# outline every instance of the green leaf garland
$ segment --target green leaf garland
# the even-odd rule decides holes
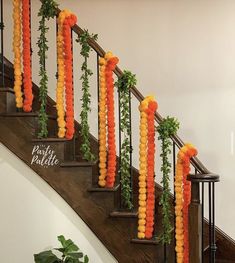
[[[49,29],[46,25],[46,20],[50,20],[48,19],[53,18],[56,16],[58,4],[53,0],[40,0],[41,2],[41,7],[38,14],[41,18],[38,31],[40,31],[40,35],[37,43],[39,50],[38,52],[40,69],[39,72],[40,79],[39,88],[39,99],[40,103],[39,118],[39,131],[38,136],[39,138],[43,138],[48,136],[47,121],[48,123],[48,116],[46,112],[47,93],[48,87],[48,78],[46,70],[46,57],[47,59],[46,52],[47,52],[49,48],[47,44],[48,42],[46,38],[46,35]]]
[[[90,88],[89,81],[89,77],[92,76],[93,72],[88,67],[88,60],[91,49],[90,45],[88,44],[88,40],[92,40],[96,41],[98,37],[96,34],[89,34],[88,30],[84,30],[84,31],[77,40],[77,41],[81,46],[81,50],[80,54],[84,57],[84,61],[81,68],[82,72],[82,75],[80,79],[82,80],[82,91],[83,93],[81,101],[82,101],[82,109],[80,114],[81,122],[81,126],[80,133],[82,140],[81,146],[80,149],[83,155],[84,160],[93,161],[96,159],[92,152],[91,151],[90,141],[89,136],[90,138],[89,129],[90,131],[88,120],[88,114],[91,110],[90,106],[91,100],[91,95],[89,90]]]
[[[118,80],[116,84],[119,92],[120,100],[120,117],[121,121],[120,125],[121,131],[123,134],[123,139],[121,147],[120,166],[119,170],[121,187],[121,194],[123,198],[123,204],[125,208],[131,209],[133,208],[132,195],[131,177],[130,156],[131,147],[130,136],[130,110],[129,106],[130,94],[130,88],[135,86],[137,81],[136,80],[136,76],[129,71],[125,70],[122,76]]]
[[[170,205],[170,185],[169,185],[171,169],[171,164],[169,160],[169,156],[171,153],[171,145],[172,147],[171,136],[176,134],[179,127],[179,123],[176,119],[171,117],[167,117],[160,123],[157,129],[159,135],[158,139],[162,140],[161,141],[161,152],[160,156],[162,160],[161,172],[163,173],[162,181],[161,182],[163,186],[163,191],[160,200],[160,204],[162,207],[162,211],[163,219],[162,223],[163,227],[163,232],[159,240],[164,244],[171,244],[172,233],[173,227],[171,223],[171,217],[172,217]]]

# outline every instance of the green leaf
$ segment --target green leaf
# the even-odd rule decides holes
[[[81,252],[71,252],[67,254],[69,257],[78,259],[79,258],[83,258],[83,253]]]
[[[40,33],[37,43],[39,50],[38,49],[39,63],[39,77],[40,75],[39,90],[40,112],[38,120],[39,130],[38,137],[40,138],[44,138],[48,136],[48,130],[47,126],[48,118],[46,111],[47,98],[48,82],[48,78],[46,68],[46,61],[47,57],[46,52],[47,52],[49,48],[47,45],[48,42],[46,38],[46,33],[47,33],[49,29],[46,25],[46,20],[50,20],[48,19],[53,18],[56,16],[58,4],[53,0],[41,0],[41,6],[39,11],[38,14],[41,18],[39,22],[39,26],[38,30]]]
[[[34,259],[35,263],[58,263],[63,262],[54,254],[53,254],[51,250],[49,251],[45,251],[38,254],[36,254],[34,255]]]
[[[90,161],[95,161],[96,157],[94,155],[91,151],[90,138],[90,130],[88,116],[91,111],[90,105],[91,101],[89,78],[94,73],[88,67],[88,60],[91,49],[91,48],[88,42],[91,40],[95,41],[97,39],[97,35],[91,34],[85,29],[83,33],[78,37],[77,42],[81,45],[81,49],[80,54],[83,56],[84,60],[81,67],[82,74],[80,78],[81,81],[82,79],[82,91],[83,93],[81,101],[82,103],[82,109],[80,114],[81,122],[81,128],[79,132],[80,132],[81,138],[81,144],[80,149],[84,159]]]
[[[170,182],[169,184],[171,169],[171,164],[169,161],[169,155],[172,153],[170,148],[172,145],[170,138],[177,133],[179,126],[179,121],[174,118],[168,117],[162,120],[157,129],[159,135],[158,137],[161,141],[161,152],[160,156],[162,160],[161,171],[163,174],[161,182],[163,186],[163,191],[159,203],[162,207],[163,221],[162,219],[163,232],[160,236],[159,239],[162,244],[170,244],[172,237],[172,228],[171,219],[172,215],[170,207]]]
[[[89,261],[89,259],[86,254],[84,258],[84,263],[88,263]]]
[[[66,246],[66,240],[64,236],[62,235],[61,235],[57,237],[59,242],[60,242],[63,248],[67,247]]]

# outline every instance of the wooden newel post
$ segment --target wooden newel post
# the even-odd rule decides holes
[[[201,263],[202,261],[202,252],[201,254],[202,248],[202,206],[200,202],[200,182],[191,180],[190,176],[189,175],[189,179],[191,182],[191,203],[189,206],[189,258],[189,262],[192,263]]]

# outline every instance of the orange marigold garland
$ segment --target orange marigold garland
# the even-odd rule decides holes
[[[13,0],[13,42],[14,62],[14,87],[16,103],[16,107],[18,108],[22,108],[23,106],[23,96],[21,87],[22,85],[22,80],[21,59],[21,0]]]
[[[179,152],[176,166],[175,185],[175,191],[176,199],[175,204],[176,228],[175,232],[176,238],[176,243],[177,263],[189,263],[189,248],[188,225],[188,209],[191,199],[191,183],[187,180],[187,176],[190,171],[190,158],[197,155],[197,151],[192,144],[187,144],[181,148]]]
[[[65,18],[63,26],[64,49],[64,66],[66,74],[65,74],[66,104],[66,138],[68,139],[72,139],[74,134],[75,129],[74,128],[74,101],[73,80],[73,67],[72,40],[71,27],[75,25],[77,21],[77,19],[75,15],[71,14],[71,15]]]
[[[107,105],[107,115],[108,137],[108,165],[107,170],[106,187],[111,188],[114,186],[116,173],[116,154],[115,133],[115,123],[114,102],[114,86],[113,71],[116,67],[119,61],[118,58],[113,56],[111,52],[105,55],[105,58],[107,61],[105,72],[106,85],[107,91],[106,97]]]
[[[32,109],[33,96],[32,91],[32,81],[31,60],[31,40],[30,19],[30,1],[28,0],[22,0],[22,19],[23,39],[23,65],[24,71],[23,78],[24,88],[24,92],[25,100],[24,98],[23,108],[25,112],[30,112]]]
[[[155,159],[154,161],[155,153],[155,133],[154,118],[155,110],[156,112],[158,106],[156,101],[150,101],[148,107],[146,111],[147,115],[148,127],[148,138],[147,165],[147,198],[146,219],[146,224],[145,237],[150,240],[153,236],[154,224],[155,200],[155,190],[154,171],[154,167]]]
[[[66,11],[61,11],[58,18],[57,23],[58,23],[57,44],[57,57],[58,77],[57,81],[56,98],[57,117],[58,127],[59,128],[58,132],[58,136],[59,138],[63,138],[65,137],[66,129],[65,117],[64,100],[64,83],[65,77],[64,62],[63,45],[64,47],[63,32],[63,24],[65,19],[66,13]]]
[[[149,96],[144,99],[141,103],[139,107],[140,115],[140,134],[139,157],[139,198],[138,221],[138,238],[141,239],[147,238],[151,238],[153,234],[154,220],[155,193],[154,190],[154,155],[155,151],[154,136],[154,124],[153,120],[154,113],[157,108],[157,104],[154,100],[153,97]],[[152,146],[149,145],[152,143]],[[150,167],[147,166],[150,165]]]
[[[107,137],[106,128],[106,98],[106,87],[105,74],[105,70],[107,62],[104,58],[100,58],[99,61],[99,75],[100,79],[99,80],[100,84],[99,93],[99,179],[98,183],[100,187],[105,187],[106,183],[107,170],[106,167],[107,158],[106,141],[106,135]]]

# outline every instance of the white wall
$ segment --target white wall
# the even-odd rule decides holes
[[[71,238],[89,258],[91,263],[108,263],[117,262],[87,226],[67,204],[51,187],[18,158],[0,143],[0,176],[1,180],[0,189],[0,204],[1,218],[0,229],[1,243],[0,241],[1,262],[8,263],[33,263],[33,254],[49,249],[53,247],[58,247],[57,236],[62,234],[67,238]]]
[[[234,187],[235,183],[234,141],[233,136],[235,129],[235,90],[235,0],[158,0],[134,1],[96,0],[64,1],[60,0],[61,8],[69,7],[77,14],[79,23],[82,28],[88,28],[90,32],[99,33],[99,42],[104,49],[111,50],[120,57],[120,66],[131,70],[138,75],[138,88],[145,95],[151,93],[156,94],[159,105],[159,112],[165,116],[169,114],[177,117],[181,124],[180,135],[185,141],[189,141],[195,144],[199,151],[199,157],[208,168],[221,175],[221,182],[217,188],[217,225],[235,239],[235,225],[233,224],[235,216],[235,209],[232,201],[235,197]],[[54,33],[51,29],[50,44],[52,48],[49,55],[50,61],[50,77],[56,73],[55,64]],[[33,33],[34,65],[34,80],[38,81],[36,77],[38,70],[36,54],[36,41],[37,33],[34,29]],[[33,28],[37,27],[36,13],[39,5],[37,0],[33,0]],[[6,22],[9,44],[11,37],[11,22],[10,15]],[[53,97],[55,91],[55,78],[50,83],[50,93]],[[94,97],[92,117],[95,117],[96,101]],[[136,130],[138,126],[138,113],[134,114]],[[7,48],[7,56],[12,58],[11,49]],[[10,10],[10,1],[5,0],[6,7]],[[77,89],[79,89],[78,74],[75,81]],[[96,134],[96,127],[92,122],[92,132]],[[137,150],[135,156],[135,164],[137,164]],[[96,87],[92,85],[93,95]],[[81,92],[77,90],[77,99]],[[76,111],[78,117],[79,111],[78,105]],[[135,136],[136,142],[139,136]],[[79,61],[78,53],[76,60]]]

